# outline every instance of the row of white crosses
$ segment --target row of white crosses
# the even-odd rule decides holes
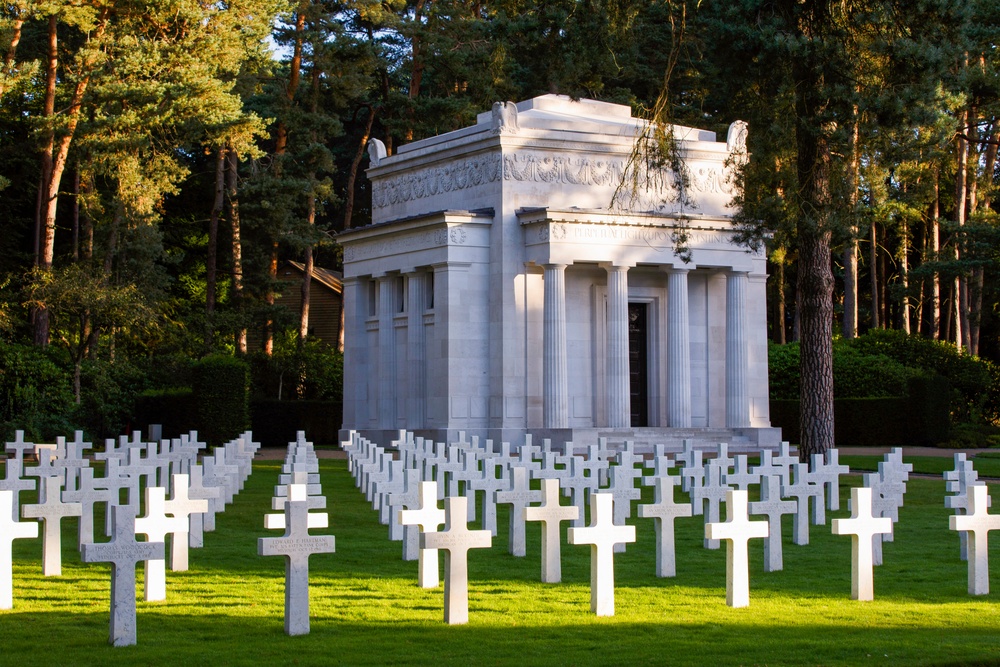
[[[592,518],[609,513],[608,529],[621,526],[630,515],[632,501],[639,497],[636,480],[655,487],[654,503],[639,506],[639,517],[655,519],[657,576],[675,576],[674,519],[699,514],[705,515],[705,547],[716,548],[720,540],[727,540],[727,601],[732,607],[748,604],[748,580],[745,551],[748,538],[765,537],[765,571],[781,570],[781,515],[795,514],[793,543],[808,544],[809,518],[815,526],[825,524],[825,510],[839,510],[840,477],[850,470],[839,462],[836,449],[812,458],[810,466],[800,463],[784,442],[776,455],[765,449],[758,466],[750,467],[746,456],[729,457],[727,445],[719,445],[715,458],[703,462],[702,453],[687,441],[677,459],[681,466],[679,479],[668,472],[674,464],[659,445],[645,465],[653,474],[644,476],[635,466],[641,461],[628,442],[620,453],[610,452],[605,441],[587,450],[586,457],[575,456],[572,444],[563,456],[533,447],[529,436],[516,458],[504,442],[498,452],[462,437],[448,448],[402,432],[392,445],[401,451],[398,461],[391,452],[357,436],[345,445],[358,484],[381,511],[394,539],[404,539],[404,558],[420,558],[419,579],[424,587],[437,587],[437,556],[410,548],[409,529],[434,532],[446,519],[436,502],[447,495],[458,494],[458,481],[464,481],[466,492],[484,490],[483,526],[495,534],[495,502],[511,504],[510,552],[524,556],[524,519],[534,516],[532,502],[553,508],[550,490],[532,491],[528,478],[542,478],[546,486],[560,483],[573,497],[573,506],[581,506],[586,493],[591,496]],[[872,599],[872,565],[881,564],[881,539],[891,539],[891,524],[897,520],[911,466],[902,462],[901,450],[895,449],[879,467],[879,472],[866,478],[866,488],[852,503],[853,516],[835,523],[835,534],[855,534],[852,598]],[[575,529],[582,527],[582,511],[543,524],[543,582],[558,582],[558,545],[550,546],[559,520],[573,520]],[[613,614],[613,567],[595,565],[610,560],[595,548],[593,572],[607,571],[601,582],[592,581],[592,608],[596,613]],[[674,488],[679,483],[691,493],[694,504],[674,502]],[[408,509],[398,529],[392,526],[397,504]],[[760,485],[760,501],[747,503],[747,488]],[[416,493],[422,475],[437,480]],[[723,500],[729,509],[726,523],[718,520]],[[623,550],[627,538],[613,541],[615,551]],[[749,515],[767,516],[767,522],[749,522]],[[466,519],[474,520],[477,514],[471,508]],[[377,492],[381,484],[392,491]],[[597,500],[606,493],[611,500]]]
[[[335,553],[335,537],[328,535],[310,535],[309,529],[325,529],[329,527],[328,513],[320,511],[326,508],[326,499],[322,492],[318,461],[311,442],[306,441],[304,432],[299,431],[295,442],[289,443],[281,474],[272,499],[272,509],[279,513],[265,515],[265,529],[285,531],[281,537],[258,538],[258,554],[262,556],[283,556],[286,562],[284,626],[286,634],[292,636],[308,634],[310,630],[309,609],[309,557],[313,554]]]
[[[195,434],[160,443],[143,443],[138,433],[106,442],[105,451],[94,454],[93,458],[104,461],[105,476],[96,478],[85,451],[92,448],[79,431],[71,443],[60,437],[54,446],[27,443],[19,430],[14,442],[7,443],[6,450],[14,455],[5,462],[5,478],[0,484],[0,536],[37,537],[39,525],[18,523],[18,506],[22,516],[43,521],[43,576],[61,575],[60,521],[67,516],[79,517],[79,545],[83,562],[112,562],[110,642],[117,646],[135,644],[135,565],[142,560],[145,566],[145,601],[165,600],[166,536],[171,534],[170,569],[180,571],[188,569],[188,547],[201,547],[203,530],[214,530],[214,516],[240,488],[251,470],[250,462],[258,447],[249,433],[218,448],[199,465],[198,454],[204,447]],[[1,541],[7,546],[0,548],[0,608],[12,607],[12,559],[9,539]],[[104,503],[108,520],[105,531],[112,541],[95,544],[93,524],[94,505]],[[39,490],[39,503],[19,505],[20,491]],[[33,451],[39,460],[35,467],[25,467],[26,454]],[[145,516],[136,518],[140,510],[139,495],[145,489]],[[136,534],[146,535],[147,542],[136,542]]]
[[[964,453],[956,453],[954,457],[955,469],[944,473],[947,493],[952,494],[945,497],[945,506],[956,513],[949,518],[949,529],[959,531],[961,559],[968,561],[968,591],[970,595],[987,595],[989,591],[988,531],[1000,529],[1000,515],[990,515],[991,500],[986,484],[979,477]]]

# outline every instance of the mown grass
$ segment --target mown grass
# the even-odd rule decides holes
[[[953,457],[947,456],[906,456],[904,460],[913,465],[913,473],[928,475],[942,475],[946,471],[955,469]],[[846,450],[841,449],[840,462],[849,466],[852,470],[865,471],[877,471],[879,462],[884,460],[884,456],[862,455],[845,455]],[[1000,458],[979,455],[968,457],[981,478],[1000,479]]]
[[[444,625],[442,589],[426,591],[416,587],[416,562],[402,562],[400,552],[354,486],[343,461],[322,460],[322,477],[329,504],[330,531],[337,539],[337,553],[311,558],[311,635],[291,638],[283,634],[283,559],[256,556],[256,538],[269,534],[262,526],[280,464],[259,461],[244,491],[218,520],[218,531],[206,535],[206,547],[192,552],[190,572],[168,574],[168,600],[138,604],[138,646],[125,648],[108,647],[109,566],[80,564],[74,545],[75,524],[65,523],[63,577],[42,578],[39,541],[15,541],[15,609],[0,612],[0,663],[13,665],[142,664],[268,665],[273,664],[768,664],[987,664],[1000,662],[1000,593],[973,599],[967,595],[966,564],[958,558],[958,537],[948,530],[942,481],[921,479],[911,481],[894,542],[884,546],[885,564],[875,570],[875,602],[850,601],[850,539],[831,535],[829,526],[812,527],[810,546],[791,545],[791,517],[785,517],[785,571],[764,574],[761,542],[752,545],[750,608],[735,610],[725,606],[725,550],[703,549],[701,517],[677,521],[677,578],[656,579],[652,521],[635,519],[639,541],[616,557],[616,617],[598,619],[589,612],[589,548],[563,545],[563,584],[545,586],[539,582],[539,529],[529,524],[527,558],[507,555],[504,511],[493,549],[470,552],[470,623],[460,628]],[[860,478],[851,475],[841,493],[845,500]],[[994,563],[1000,559],[1000,538],[994,539]]]

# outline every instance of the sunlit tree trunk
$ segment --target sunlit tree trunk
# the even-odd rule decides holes
[[[235,344],[237,352],[242,355],[247,354],[247,331],[244,319],[245,318],[242,255],[242,246],[240,220],[238,192],[238,157],[235,151],[230,148],[227,152],[227,173],[226,178],[227,186],[228,214],[232,237],[232,286],[233,300],[239,314],[240,320],[235,336]]]

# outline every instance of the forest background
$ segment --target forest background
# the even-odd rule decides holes
[[[740,170],[744,194],[735,202],[743,241],[767,248],[773,398],[897,396],[913,375],[942,375],[950,382],[953,421],[987,442],[1000,416],[1000,282],[1000,229],[994,209],[1000,139],[1000,9],[994,1],[590,0],[521,1],[371,0],[9,0],[0,6],[0,436],[20,427],[39,440],[83,427],[91,437],[112,436],[131,426],[140,395],[192,390],[203,357],[225,370],[227,358],[245,366],[251,394],[262,398],[339,399],[339,354],[309,341],[309,280],[299,314],[275,306],[277,268],[284,259],[339,270],[337,232],[370,222],[366,148],[369,137],[383,140],[390,154],[401,144],[463,127],[495,102],[552,93],[623,103],[667,129],[672,122],[714,130],[722,137],[733,120],[749,121],[749,160]],[[656,137],[683,193],[684,173],[667,134]],[[810,358],[833,368],[834,386],[820,386]]]

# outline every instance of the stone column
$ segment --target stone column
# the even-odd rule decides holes
[[[691,380],[688,281],[688,268],[672,268],[667,271],[668,277],[667,316],[667,369],[668,425],[674,428],[691,428]]]
[[[628,266],[607,265],[607,272],[607,362],[606,366],[607,408],[607,426],[611,428],[628,428],[631,424],[628,333]]]
[[[408,379],[407,418],[406,428],[411,430],[424,427],[425,415],[425,402],[427,398],[425,364],[425,332],[423,319],[427,301],[426,294],[428,285],[427,274],[423,272],[412,271],[407,274],[408,300],[407,326],[408,354]]]
[[[543,423],[546,428],[567,428],[569,424],[566,327],[565,264],[545,264],[544,269],[543,346]]]
[[[364,379],[367,375],[364,368],[366,362],[363,343],[364,331],[364,319],[360,304],[364,297],[364,291],[359,283],[359,278],[350,277],[343,280],[342,302],[341,306],[345,311],[344,324],[346,329],[343,333],[344,344],[343,357],[343,369],[345,386],[352,387],[351,391],[343,395],[343,428],[361,428],[361,415],[358,409],[363,403],[361,399],[367,391]]]
[[[378,336],[379,352],[378,375],[378,427],[382,429],[390,429],[395,427],[396,354],[393,318],[395,314],[394,274],[378,277],[378,322],[379,332]]]
[[[746,309],[747,305],[748,273],[733,271],[727,275],[726,364],[726,405],[727,427],[731,428],[750,427],[748,333]]]

